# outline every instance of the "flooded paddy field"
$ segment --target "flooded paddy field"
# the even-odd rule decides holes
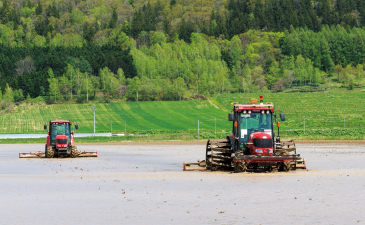
[[[187,142],[183,145],[150,145],[149,143],[128,145],[79,145],[78,150],[98,151],[99,158],[63,158],[47,159],[43,158],[25,159],[18,159],[18,152],[44,151],[44,144],[18,144],[0,145],[0,224],[122,224],[187,224],[191,223],[210,224],[307,224],[315,223],[328,224],[365,224],[365,144],[339,143],[297,144],[297,152],[306,159],[308,170],[300,170],[287,172],[253,173],[207,172],[182,171],[182,161],[192,162],[205,157],[205,144]]]

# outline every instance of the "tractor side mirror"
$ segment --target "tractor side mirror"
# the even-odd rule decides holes
[[[281,121],[285,121],[285,114],[284,113],[280,113],[280,117]]]
[[[230,121],[234,121],[234,113],[229,113],[228,116],[228,120]]]
[[[44,130],[47,130],[47,125],[44,125]]]
[[[75,129],[78,129],[78,125],[75,125]]]

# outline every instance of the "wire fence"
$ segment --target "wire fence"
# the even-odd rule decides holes
[[[217,135],[230,133],[232,130],[232,122],[225,120],[212,117],[213,118],[192,118],[188,120],[172,121],[168,121],[164,122],[151,120],[151,121],[142,123],[137,120],[127,120],[123,121],[103,120],[99,119],[95,121],[95,131],[96,133],[131,134],[175,133],[194,133],[199,135],[199,132],[208,132]],[[286,121],[281,122],[280,132],[300,132],[305,133],[310,131],[330,129],[340,129],[347,130],[356,128],[361,129],[365,127],[365,119],[364,115],[343,116],[335,115],[333,116],[297,116],[295,117],[287,116]],[[48,125],[49,121],[39,121],[27,119],[9,119],[0,121],[0,134],[26,134],[35,133],[33,134],[45,133],[44,125]],[[94,133],[94,120],[84,120],[82,121],[72,121],[73,125],[77,124],[80,129],[75,132],[84,133]]]

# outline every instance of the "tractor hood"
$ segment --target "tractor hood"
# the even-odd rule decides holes
[[[56,138],[56,148],[63,148],[67,147],[68,143],[68,140],[66,135],[57,135]]]
[[[260,132],[254,132],[249,136],[249,140],[248,145],[250,149],[252,155],[272,155],[273,153],[273,141],[272,136],[266,133]]]

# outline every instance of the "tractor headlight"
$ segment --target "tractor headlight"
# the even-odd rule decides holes
[[[273,149],[269,149],[269,154],[272,153],[273,153]]]
[[[246,114],[248,112],[245,110],[244,109],[243,114]]]
[[[249,110],[248,113],[251,114],[251,110]]]
[[[262,109],[261,114],[264,114],[266,112],[263,110]]]
[[[258,153],[263,153],[263,150],[261,149],[255,149],[255,152]]]
[[[268,110],[267,109],[266,114],[269,114],[271,112]]]

